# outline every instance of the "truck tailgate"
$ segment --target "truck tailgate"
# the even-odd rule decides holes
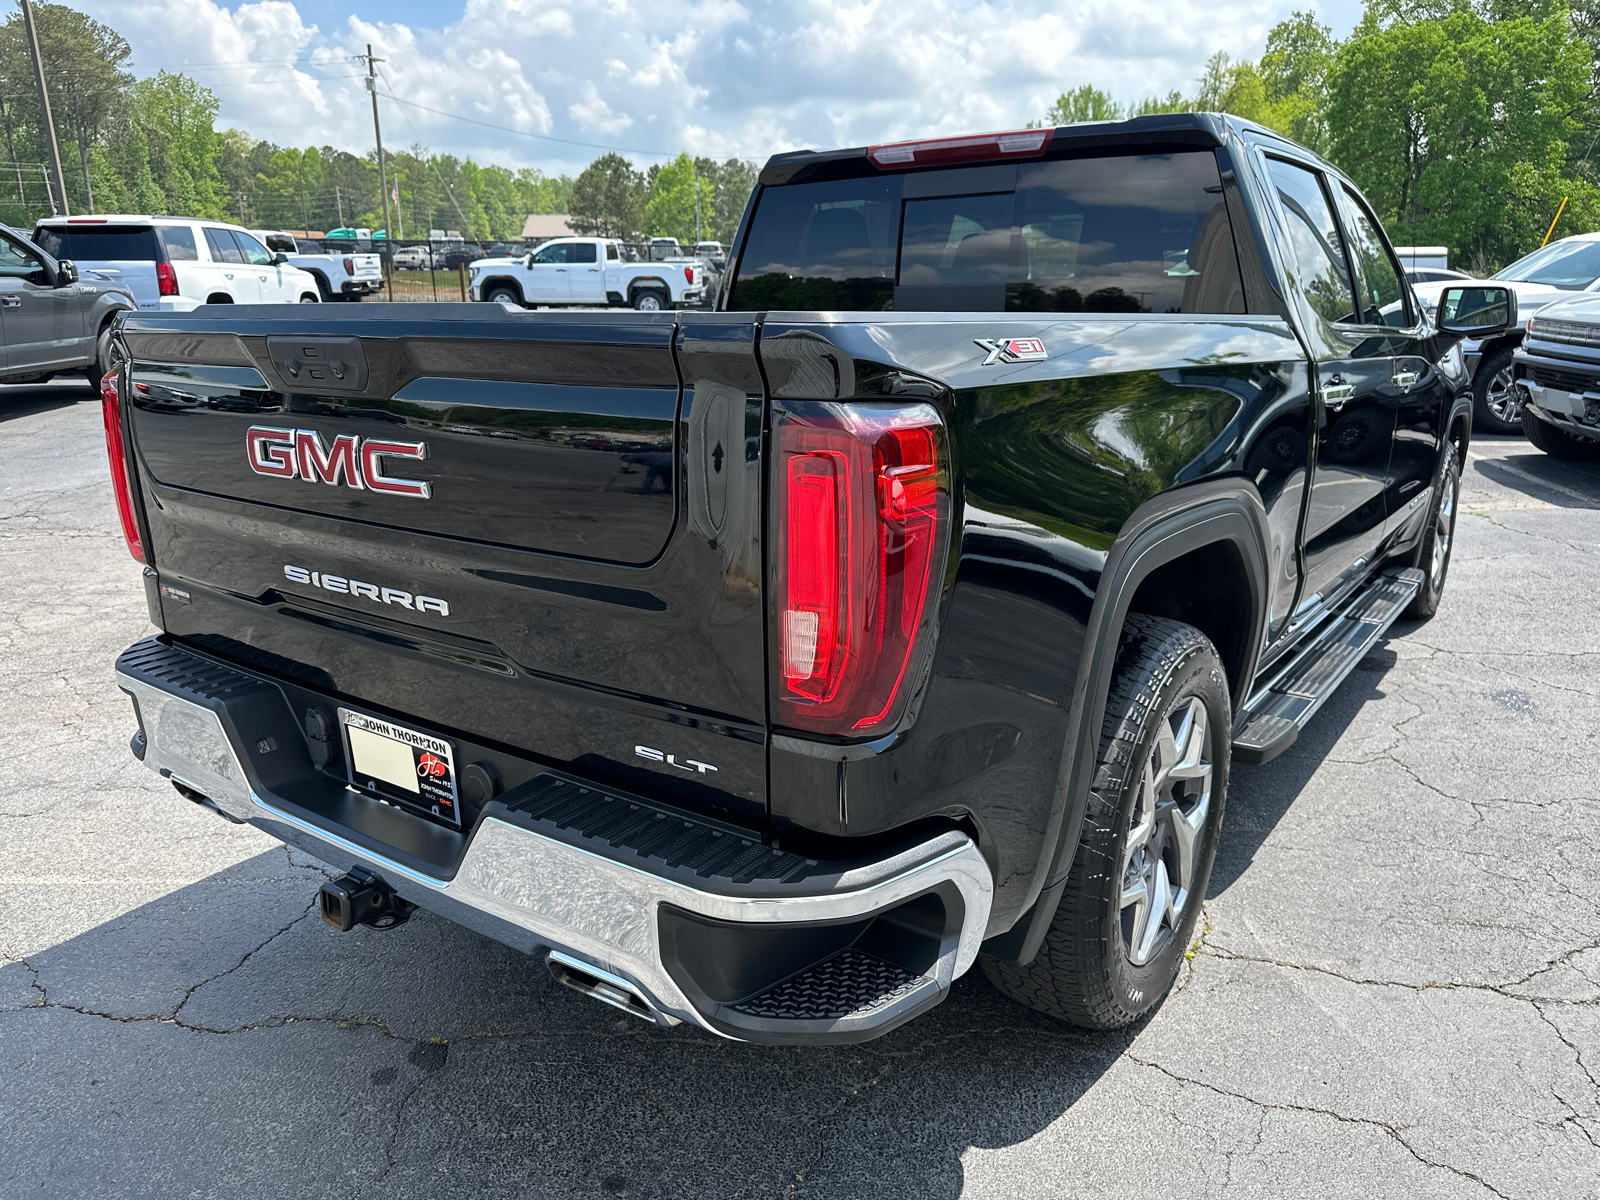
[[[759,377],[754,366],[754,322],[731,315],[680,328],[669,315],[513,313],[498,306],[404,305],[404,311],[236,307],[221,314],[136,318],[125,325],[132,435],[166,630],[203,647],[448,734],[455,732],[711,808],[757,816],[765,811],[764,662],[759,549]],[[686,772],[673,764],[693,759],[709,769]]]

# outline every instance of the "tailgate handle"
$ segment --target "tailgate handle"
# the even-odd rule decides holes
[[[267,348],[274,368],[292,391],[333,392],[361,392],[367,387],[368,373],[364,350],[359,338],[347,337],[308,336],[302,337],[274,336],[267,339]]]

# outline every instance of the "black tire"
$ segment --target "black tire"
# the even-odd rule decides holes
[[[109,320],[101,327],[96,340],[95,362],[86,369],[85,373],[91,386],[97,390],[104,375],[120,366],[122,357],[112,338],[112,324]]]
[[[312,276],[317,286],[320,299],[324,302],[332,302],[335,298],[327,281],[319,272],[311,271]]]
[[[303,293],[299,299],[299,303],[304,304],[321,303],[321,298],[310,293]]]
[[[665,311],[669,306],[668,298],[658,290],[652,289],[640,289],[633,297],[632,306],[635,310],[644,311]]]
[[[1524,407],[1521,416],[1521,427],[1528,439],[1536,448],[1556,458],[1573,461],[1600,461],[1600,440],[1585,438],[1567,433],[1557,428],[1535,415],[1531,409]]]
[[[495,285],[485,297],[485,301],[491,303],[500,303],[507,302],[517,306],[522,306],[522,298],[514,287],[507,285]]]
[[[1522,405],[1517,393],[1511,387],[1511,371],[1514,349],[1504,347],[1483,359],[1472,385],[1474,431],[1498,434],[1519,434],[1523,432],[1520,416]]]
[[[1425,574],[1424,583],[1406,609],[1405,616],[1414,619],[1425,619],[1434,615],[1438,608],[1448,571],[1453,544],[1459,498],[1461,464],[1455,444],[1447,442],[1435,483],[1435,491],[1430,510],[1429,522],[1419,548],[1416,564]]]
[[[1036,957],[1026,965],[980,957],[985,976],[1009,998],[1059,1019],[1096,1031],[1125,1027],[1149,1011],[1172,986],[1191,940],[1214,860],[1228,783],[1232,718],[1227,680],[1213,644],[1195,628],[1165,618],[1131,615],[1123,629],[1080,840],[1061,902]],[[1132,843],[1135,812],[1151,811],[1150,829],[1161,828],[1163,784],[1146,791],[1146,766],[1153,766],[1160,733],[1194,712],[1197,703],[1209,725],[1209,794],[1181,796],[1176,789],[1165,809],[1169,830],[1182,815],[1192,836],[1184,897],[1175,924],[1169,924],[1165,905],[1140,963],[1129,947],[1128,910],[1132,906],[1134,931],[1138,932],[1138,905],[1124,902],[1125,883],[1145,870],[1164,883],[1169,857],[1181,864],[1182,848],[1147,833],[1137,848]],[[1202,786],[1203,780],[1179,779],[1174,789]],[[1164,745],[1162,759],[1173,756]],[[1154,847],[1144,859],[1134,857]]]

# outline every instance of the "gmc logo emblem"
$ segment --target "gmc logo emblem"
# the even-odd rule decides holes
[[[353,434],[338,435],[326,450],[318,431],[255,426],[246,431],[247,457],[251,470],[260,475],[339,486],[340,482],[353,489],[424,499],[432,497],[429,482],[387,476],[380,460],[387,457],[423,460],[428,456],[425,443],[412,443],[360,437]]]

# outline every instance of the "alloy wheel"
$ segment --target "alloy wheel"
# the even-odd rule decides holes
[[[1429,580],[1435,588],[1441,586],[1448,562],[1453,532],[1453,523],[1459,488],[1459,474],[1448,470],[1442,483],[1441,492],[1435,515],[1435,530],[1429,574]]]
[[[1191,696],[1181,701],[1162,722],[1141,778],[1123,854],[1120,902],[1122,927],[1127,957],[1137,967],[1154,959],[1181,925],[1193,897],[1203,834],[1211,801],[1213,738],[1207,709],[1200,699]]]
[[[1519,422],[1521,414],[1522,403],[1513,385],[1512,370],[1509,365],[1492,375],[1485,388],[1485,406],[1497,419],[1511,423]]]

